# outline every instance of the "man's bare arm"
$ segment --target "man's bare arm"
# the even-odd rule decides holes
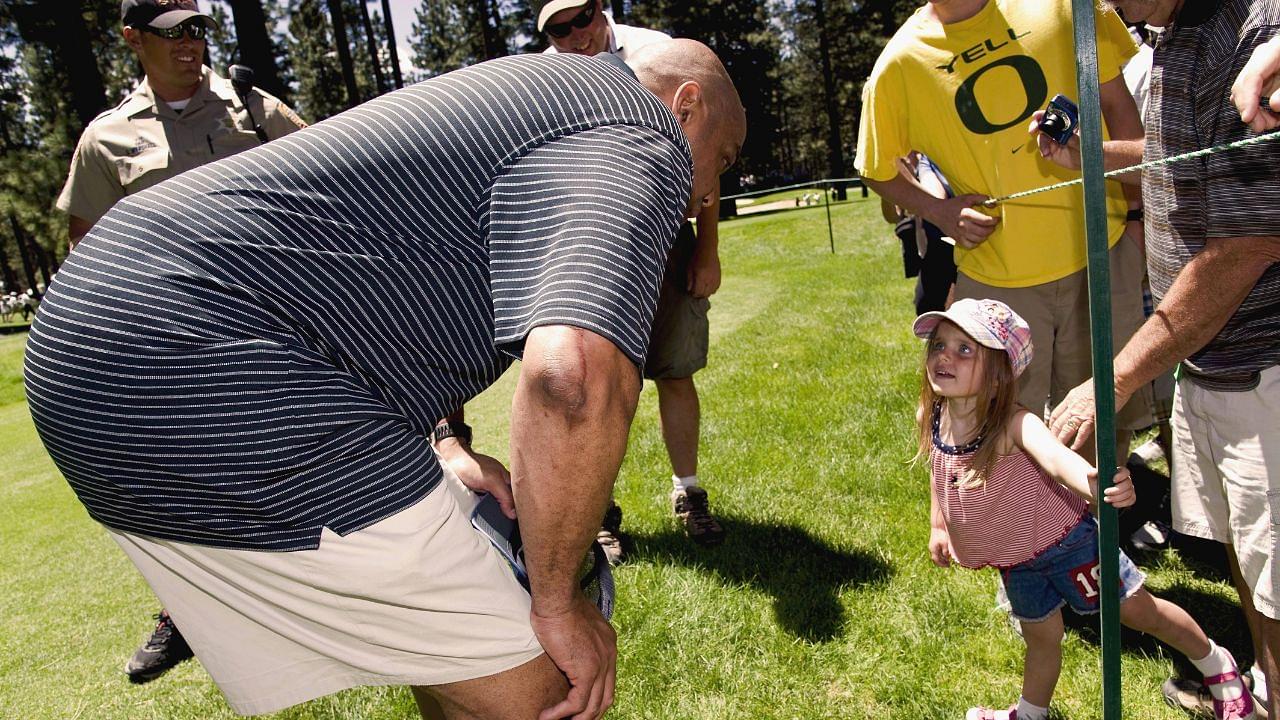
[[[696,241],[691,261],[687,270],[686,289],[693,297],[705,298],[715,293],[720,287],[722,280],[721,266],[718,251],[718,223],[720,208],[720,194],[718,186],[711,203],[700,208],[696,220]]]
[[[78,242],[90,231],[94,223],[83,219],[74,215],[70,215],[68,221],[69,249],[73,249]]]
[[[576,575],[598,530],[622,460],[640,388],[640,377],[636,366],[609,341],[584,329],[561,326],[538,327],[528,335],[512,409],[511,472],[531,586],[533,628],[547,654],[568,678],[572,689],[564,702],[543,712],[543,718],[596,717],[612,703],[617,644],[612,628],[577,588]]]
[[[1111,152],[1113,162],[1120,161],[1125,162],[1124,168],[1141,162],[1144,144],[1144,130],[1136,103],[1121,74],[1100,86],[1100,101],[1102,117],[1107,127],[1112,143],[1122,143],[1114,146]],[[1121,183],[1129,208],[1142,208],[1141,172],[1130,172],[1116,177]],[[1131,237],[1141,241],[1143,237],[1143,223],[1135,221],[1126,228]],[[1136,146],[1137,158],[1132,157],[1132,151]],[[1107,153],[1104,147],[1104,162]]]
[[[1211,240],[1181,271],[1153,316],[1136,332],[1116,357],[1114,367],[1116,406],[1120,407],[1141,387],[1203,347],[1215,337],[1243,301],[1262,275],[1273,263],[1280,262],[1280,237],[1246,237]],[[1059,440],[1075,449],[1082,447],[1093,432],[1095,417],[1093,382],[1091,378],[1070,392],[1051,415],[1051,428]]]
[[[998,218],[984,214],[973,207],[987,200],[987,196],[975,194],[963,195],[952,198],[937,198],[925,191],[918,183],[910,181],[900,174],[887,181],[878,181],[864,178],[863,182],[876,193],[909,213],[925,218],[941,229],[944,235],[954,238],[960,246],[971,249],[987,239],[999,222]]]

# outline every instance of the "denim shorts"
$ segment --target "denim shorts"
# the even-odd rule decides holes
[[[1042,622],[1065,604],[1079,614],[1095,614],[1100,611],[1098,529],[1093,517],[1089,516],[1083,519],[1061,540],[1032,560],[1001,571],[1013,617],[1030,622]],[[1127,599],[1142,587],[1145,577],[1123,551],[1119,551],[1120,600]]]

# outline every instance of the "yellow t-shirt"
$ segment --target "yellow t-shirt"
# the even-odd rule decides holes
[[[942,171],[956,194],[979,193],[995,197],[1079,177],[1041,157],[1026,129],[1033,111],[1044,108],[1055,93],[1077,98],[1071,0],[992,0],[974,17],[944,26],[919,9],[889,41],[865,86],[856,166],[864,177],[885,182],[897,176],[897,159],[914,149],[925,153]],[[1003,219],[989,239],[972,251],[956,247],[957,265],[967,276],[994,287],[1026,287],[1060,279],[1087,265],[1083,193],[1080,185],[1007,203],[995,210]],[[1096,13],[1100,83],[1116,78],[1137,47],[1115,12]],[[1108,224],[1110,245],[1123,233],[1126,204],[1119,183],[1108,182]]]

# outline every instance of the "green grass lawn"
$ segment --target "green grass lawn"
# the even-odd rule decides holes
[[[803,187],[739,199],[738,201],[739,207],[748,207],[753,204],[760,205],[783,200],[791,201],[799,199],[807,193],[819,193],[817,204],[823,205],[821,196],[822,188],[818,186],[813,187]],[[847,201],[837,201],[832,198],[832,204],[847,202],[860,198],[861,188],[852,185],[848,189]]]
[[[920,347],[910,332],[911,284],[902,279],[898,247],[873,198],[833,207],[836,254],[829,251],[822,207],[724,223],[721,232],[725,283],[713,300],[710,365],[697,376],[704,411],[700,474],[729,533],[723,547],[695,550],[677,530],[667,502],[670,470],[658,429],[655,392],[645,386],[616,492],[637,547],[630,562],[618,569],[619,683],[613,717],[640,720],[706,718],[960,718],[972,704],[1009,705],[1019,695],[1022,643],[993,605],[994,573],[933,568],[926,554],[928,496],[925,470],[908,466]],[[128,561],[84,511],[43,452],[27,414],[19,378],[24,335],[0,337],[0,676],[0,718],[122,719],[234,717],[198,663],[190,662],[151,684],[133,687],[121,671],[128,656],[149,631],[157,603]],[[1171,552],[1146,559],[1151,588],[1183,603],[1243,661],[1250,655],[1230,588],[1195,571]],[[1173,668],[1171,653],[1152,643],[1129,641],[1123,655],[1125,717],[1173,720],[1186,716],[1163,705],[1158,687]],[[1100,718],[1099,649],[1086,633],[1069,632],[1055,705],[1065,718]],[[358,689],[303,705],[273,718],[416,718],[409,694],[402,689]],[[466,408],[480,448],[504,459],[513,372]]]

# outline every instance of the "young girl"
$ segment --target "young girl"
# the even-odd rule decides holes
[[[1087,504],[1096,501],[1096,472],[1087,462],[1057,441],[1037,415],[1016,405],[1017,377],[1031,360],[1032,348],[1028,324],[999,301],[966,299],[955,302],[948,311],[924,313],[914,322],[914,334],[928,340],[924,363],[925,375],[917,417],[920,435],[919,457],[929,457],[932,473],[930,554],[935,565],[946,566],[953,560],[967,568],[995,567],[1001,572],[1014,616],[1020,621],[1027,646],[1021,698],[1007,710],[970,708],[966,720],[1045,720],[1061,667],[1062,605],[1068,605],[1079,614],[1099,612],[1099,575],[1097,529]],[[1143,576],[1121,551],[1120,558],[1120,619],[1125,625],[1152,635],[1186,655],[1204,676],[1213,698],[1216,719],[1247,720],[1255,717],[1251,694],[1245,690],[1230,652],[1213,643],[1184,609],[1149,594],[1142,586]],[[1131,505],[1136,497],[1127,471],[1120,470],[1102,499],[1119,508]]]

